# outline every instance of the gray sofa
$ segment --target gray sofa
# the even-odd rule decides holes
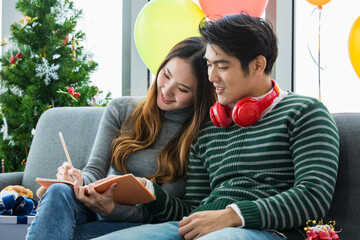
[[[57,167],[67,160],[59,138],[58,132],[62,131],[74,167],[81,169],[84,167],[90,154],[99,123],[104,109],[103,107],[62,107],[47,110],[41,117],[36,127],[36,132],[31,146],[25,171],[23,172],[8,173],[0,174],[0,190],[9,185],[22,185],[27,188],[29,188],[35,193],[39,185],[34,181],[35,177],[42,177],[55,178],[57,171]],[[343,229],[339,235],[341,239],[358,239],[359,228],[357,219],[360,214],[360,174],[358,174],[360,167],[360,113],[337,113],[333,115],[340,133],[340,159],[338,179],[336,187],[335,194],[330,211],[324,221],[326,223],[331,220],[336,220],[335,230]]]

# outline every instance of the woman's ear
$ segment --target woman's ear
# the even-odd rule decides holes
[[[251,67],[253,71],[253,73],[257,75],[261,75],[263,74],[266,67],[267,62],[265,57],[261,55],[258,55],[251,63]]]

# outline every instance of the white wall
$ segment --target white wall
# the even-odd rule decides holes
[[[86,35],[86,49],[93,54],[93,60],[99,64],[97,71],[91,75],[91,79],[94,84],[100,88],[104,93],[111,92],[113,98],[118,97],[122,95],[121,78],[122,54],[122,1],[116,0],[108,0],[104,1],[92,0],[75,0],[74,2],[77,9],[83,9],[84,18],[79,21],[77,27],[78,30],[82,30]]]
[[[360,84],[360,80],[352,67],[348,53],[348,39],[350,30],[353,24],[360,14],[360,0],[334,0],[323,6],[321,13],[321,30],[320,34],[321,38],[320,47],[320,65],[326,68],[320,72],[321,91],[322,95],[321,99],[331,112],[360,112],[359,96]],[[296,92],[302,94],[312,96],[318,99],[318,68],[311,58],[307,48],[308,43],[317,61],[318,45],[318,10],[316,10],[312,16],[311,13],[316,7],[310,4],[306,1],[296,1],[296,69]]]

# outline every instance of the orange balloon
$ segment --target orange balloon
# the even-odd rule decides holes
[[[321,6],[326,4],[332,0],[307,0],[309,3],[317,6]]]
[[[249,15],[257,17],[261,17],[267,5],[269,0],[199,0],[199,3],[206,17],[212,20],[218,19],[226,15],[233,14],[238,14],[245,10]]]
[[[350,60],[355,71],[359,77],[360,79],[360,17],[358,17],[356,21],[354,23],[350,31],[348,42],[348,47]]]

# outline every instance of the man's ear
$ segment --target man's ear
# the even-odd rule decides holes
[[[266,67],[267,62],[265,57],[261,55],[259,55],[250,63],[250,67],[254,74],[259,75],[259,74],[261,75],[263,74]]]

